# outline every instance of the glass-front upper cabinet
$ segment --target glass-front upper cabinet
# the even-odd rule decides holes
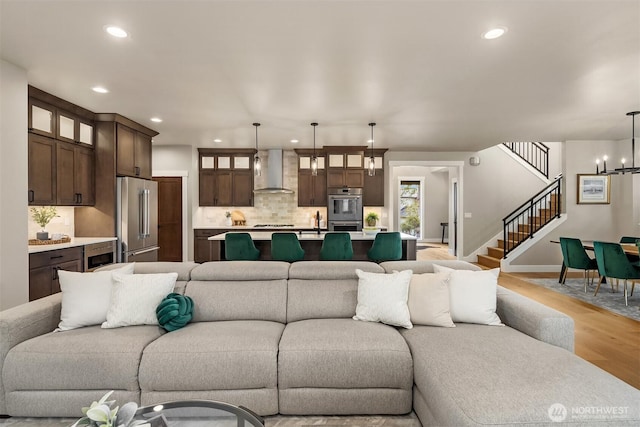
[[[56,110],[53,106],[29,97],[28,124],[28,128],[29,132],[51,137],[56,137],[55,118],[56,114]]]
[[[86,145],[93,146],[94,142],[94,127],[92,123],[86,120],[83,120],[72,114],[58,109],[57,118],[57,139],[68,142],[85,144]]]

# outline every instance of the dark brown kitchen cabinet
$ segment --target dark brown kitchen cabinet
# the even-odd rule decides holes
[[[385,182],[384,177],[384,154],[388,149],[375,149],[373,150],[367,150],[365,154],[364,168],[365,168],[364,176],[363,199],[363,206],[384,206],[384,186]],[[375,176],[369,176],[368,172],[369,164],[369,157],[374,156]]]
[[[199,149],[199,206],[253,206],[253,191],[254,187],[253,164],[253,156],[256,151],[252,149]]]
[[[60,291],[58,272],[60,270],[81,272],[83,269],[83,247],[77,247],[33,253],[29,255],[29,301],[30,301],[51,295]]]
[[[151,179],[152,172],[151,165],[151,137],[128,127],[120,123],[116,124],[116,165],[117,163],[116,172],[118,176],[129,176],[147,179]]]
[[[29,134],[28,143],[28,201],[29,205],[56,205],[56,142],[52,139],[33,134]]]
[[[194,229],[194,261],[200,263],[211,261],[210,247],[210,243],[208,238],[212,236],[222,234],[228,230],[215,229],[217,230],[209,229]]]
[[[80,146],[62,142],[58,142],[56,153],[56,185],[57,205],[80,206],[92,206],[95,202],[94,167],[94,150]]]
[[[312,176],[311,161],[314,154],[313,150],[305,149],[296,149],[295,151],[298,155],[298,206],[305,207],[327,207],[327,178],[325,164],[326,159],[324,153],[320,150],[316,150],[315,154],[317,158],[318,166],[318,172],[316,176]]]
[[[326,153],[327,163],[327,187],[331,188],[336,187],[351,187],[362,188],[364,185],[364,152],[367,147],[361,146],[346,147],[344,146],[324,146],[323,149]]]
[[[327,171],[327,187],[331,188],[334,187],[339,187],[362,188],[364,185],[364,170],[331,170],[331,169]]]

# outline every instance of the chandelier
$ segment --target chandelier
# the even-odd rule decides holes
[[[596,174],[601,175],[613,175],[629,173],[640,173],[640,166],[636,167],[635,160],[635,116],[640,114],[640,111],[634,111],[626,113],[627,116],[631,116],[632,120],[631,154],[631,166],[626,166],[626,160],[623,156],[621,160],[621,167],[611,170],[607,170],[607,164],[608,156],[603,156],[603,169],[599,170],[600,164],[600,159],[596,159]]]

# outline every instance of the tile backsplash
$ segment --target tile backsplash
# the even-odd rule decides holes
[[[45,228],[51,237],[52,234],[64,234],[73,237],[74,235],[74,207],[58,206],[56,208],[58,216],[53,218],[49,224]],[[42,228],[38,224],[34,222],[31,216],[31,212],[29,210],[28,233],[28,239],[36,239],[36,233],[41,231]]]

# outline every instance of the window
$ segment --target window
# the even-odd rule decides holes
[[[421,237],[421,189],[421,185],[420,181],[401,180],[400,183],[400,192],[399,217],[400,228],[401,232],[417,237],[419,240]]]

